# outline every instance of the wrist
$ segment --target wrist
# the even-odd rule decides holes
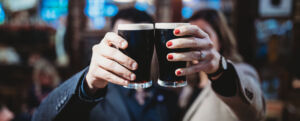
[[[96,88],[90,89],[88,86],[88,84],[86,80],[84,79],[81,84],[80,89],[80,90],[82,97],[84,97],[86,99],[93,99],[91,100],[96,99],[102,97],[105,95],[107,86],[103,88]]]
[[[98,90],[100,89],[96,88],[88,83],[87,79],[85,79],[82,86],[84,91],[85,91],[87,95],[91,95],[90,96],[95,94],[97,91]]]
[[[94,95],[97,91],[102,89],[106,87],[106,84],[102,84],[100,85],[94,86],[93,82],[94,82],[98,81],[94,78],[90,76],[88,75],[90,74],[87,74],[84,80],[83,87],[85,91],[86,89],[87,94],[90,95]]]
[[[219,65],[217,70],[213,73],[207,74],[209,79],[211,80],[215,80],[219,78],[224,72],[225,71],[226,71],[228,67],[227,66],[227,60],[222,56],[220,56]]]

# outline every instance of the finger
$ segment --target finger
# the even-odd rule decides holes
[[[100,80],[104,80],[115,84],[126,86],[128,85],[128,81],[121,78],[113,74],[112,73],[105,70],[101,68],[98,68],[96,72],[94,73],[95,75],[94,74],[95,78],[96,78]]]
[[[185,26],[180,26],[175,29],[174,30],[174,35],[177,36],[181,36],[190,35],[195,37],[204,38],[208,37],[208,34],[206,33],[197,26],[195,25],[187,25]]]
[[[104,57],[99,57],[97,61],[99,62],[98,65],[104,69],[109,71],[110,72],[111,72],[118,75],[119,76],[124,78],[128,80],[135,80],[136,76],[136,75],[124,67],[120,65],[120,64],[116,62],[111,60]]]
[[[201,71],[202,71],[206,72],[212,68],[213,68],[213,63],[209,60],[205,61],[200,61],[197,65],[193,65],[189,67],[185,68],[180,68],[175,70],[176,77],[177,76],[183,76],[192,74],[197,73]]]
[[[117,48],[119,48],[124,49],[128,47],[128,42],[126,40],[115,33],[111,32],[110,32],[106,33],[106,34],[103,40],[104,40],[104,43],[110,46],[112,46],[112,45],[116,47]]]
[[[198,61],[211,60],[209,59],[213,58],[213,54],[211,53],[208,52],[210,51],[206,51],[202,50],[204,51],[194,51],[179,53],[169,53],[167,56],[168,61],[189,61],[200,60]]]
[[[126,55],[124,54],[119,50],[118,49],[107,46],[95,46],[97,47],[93,47],[93,51],[107,58],[115,61],[119,63],[127,68],[131,70],[136,70],[138,66],[137,62],[132,59]]]
[[[206,38],[202,39],[193,37],[189,37],[187,38],[181,38],[170,40],[168,41],[166,45],[169,49],[186,48],[195,48],[208,49],[213,47],[213,42],[210,40]]]

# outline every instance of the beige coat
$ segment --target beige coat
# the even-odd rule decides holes
[[[239,79],[237,79],[238,85],[238,90],[235,96],[231,97],[224,97],[218,94],[212,88],[210,83],[205,87],[195,100],[187,112],[182,121],[255,121],[262,120],[265,113],[265,103],[262,92],[259,85],[259,79],[258,75],[254,69],[250,66],[245,64],[232,64],[234,68],[237,73]]]

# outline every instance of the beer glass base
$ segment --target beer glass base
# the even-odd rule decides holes
[[[127,86],[123,86],[123,87],[133,89],[147,88],[151,86],[152,86],[152,81],[147,81],[149,82],[141,83],[129,83]]]
[[[187,85],[187,81],[163,81],[159,79],[158,78],[158,83],[160,86],[167,87],[173,87],[173,88],[186,86]]]

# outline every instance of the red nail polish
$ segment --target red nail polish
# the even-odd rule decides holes
[[[180,32],[179,28],[178,30],[177,28],[174,32],[175,34],[179,34]]]
[[[172,42],[170,41],[169,41],[165,44],[169,47],[170,46],[172,46]]]
[[[177,70],[176,73],[176,75],[181,75],[182,73],[182,71],[181,70]]]
[[[166,57],[169,59],[173,59],[173,55],[171,54],[170,54]]]

